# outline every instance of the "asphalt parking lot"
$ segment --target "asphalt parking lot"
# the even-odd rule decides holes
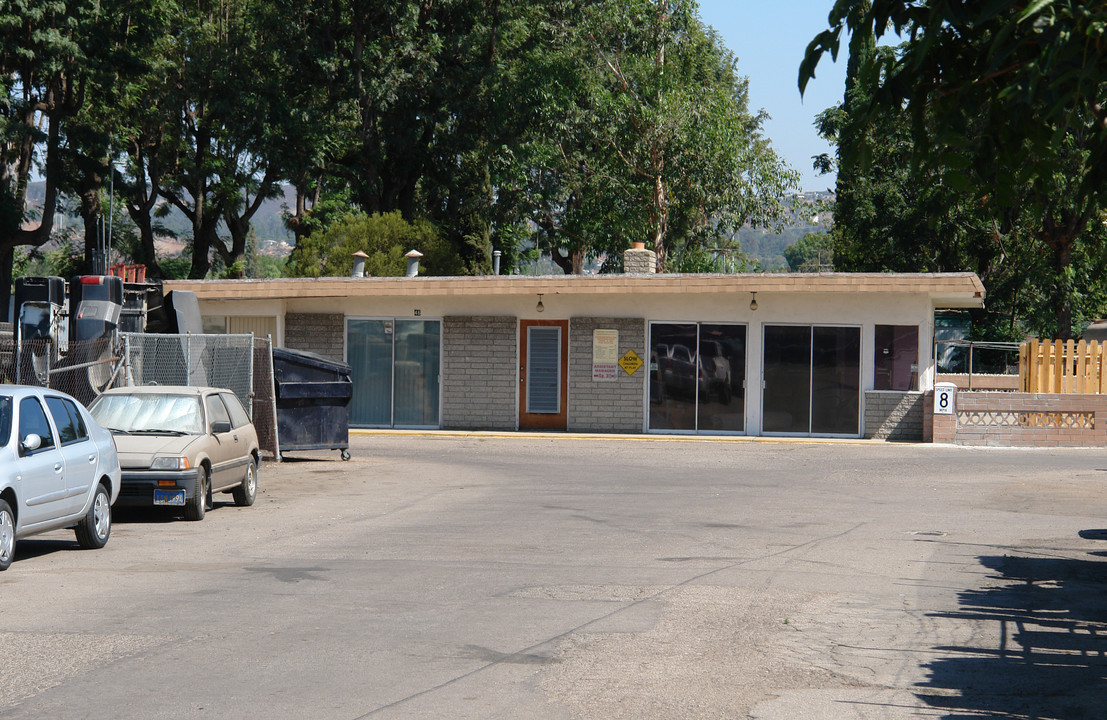
[[[70,531],[20,541],[15,562],[0,578],[0,718],[511,718],[575,720],[666,718],[1101,718],[1107,691],[1107,451],[974,449],[920,445],[384,433],[354,436],[351,462],[341,462],[336,452],[307,453],[261,467],[257,505],[237,509],[226,495],[200,524],[149,512],[117,517],[109,545],[101,551],[79,551]]]

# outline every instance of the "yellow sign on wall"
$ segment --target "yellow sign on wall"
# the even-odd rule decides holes
[[[643,360],[633,350],[629,350],[621,356],[618,365],[629,375],[634,375],[637,370],[643,366]]]

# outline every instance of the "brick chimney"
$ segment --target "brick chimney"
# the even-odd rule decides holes
[[[624,252],[624,274],[656,274],[657,260],[656,253],[651,250],[646,249],[644,242],[633,242],[631,248]]]

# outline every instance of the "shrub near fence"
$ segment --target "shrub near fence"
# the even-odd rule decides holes
[[[1082,340],[1076,343],[1071,339],[1067,341],[1046,341],[1032,340],[1020,346],[1020,388],[1022,392],[1032,393],[1083,394],[1107,394],[1107,374],[1103,373],[1104,351],[1102,343],[1095,341],[1089,342]]]

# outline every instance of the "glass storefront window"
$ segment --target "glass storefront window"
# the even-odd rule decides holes
[[[746,329],[745,325],[685,323],[652,323],[650,327],[649,394],[649,429],[697,432],[744,432],[745,407]]]

